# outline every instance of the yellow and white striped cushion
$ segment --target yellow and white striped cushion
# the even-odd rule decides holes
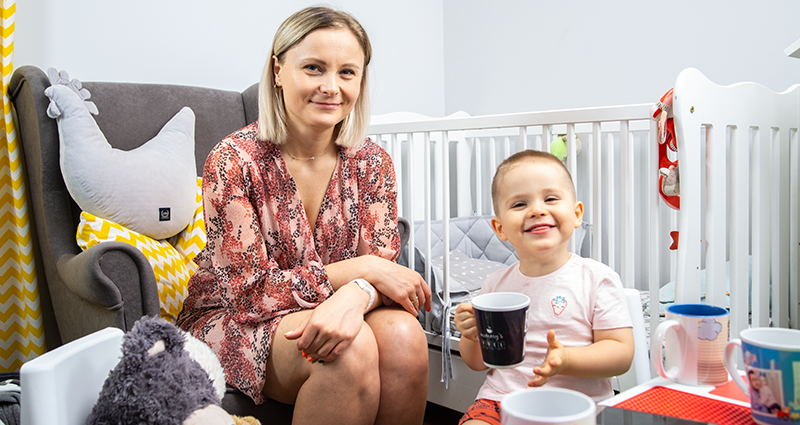
[[[193,273],[197,268],[196,264],[191,260],[203,249],[206,244],[206,236],[204,224],[204,219],[202,199],[202,179],[197,177],[197,186],[196,199],[197,205],[192,222],[181,232],[177,235],[169,239],[170,243],[182,257],[186,260],[187,266]]]
[[[174,324],[187,296],[187,282],[196,269],[193,259],[206,244],[200,191],[199,187],[197,198],[198,204],[193,220],[182,232],[168,240],[156,240],[128,229],[118,224],[95,216],[86,212],[82,212],[76,235],[78,245],[84,250],[104,241],[117,241],[127,243],[139,249],[145,256],[153,268],[158,288],[160,303],[160,316]],[[201,186],[200,178],[197,185]]]

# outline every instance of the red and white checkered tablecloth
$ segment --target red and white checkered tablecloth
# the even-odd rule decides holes
[[[618,403],[614,407],[650,413],[670,416],[697,421],[723,425],[752,425],[756,423],[752,420],[749,407],[743,406],[659,386],[655,386],[633,397]]]

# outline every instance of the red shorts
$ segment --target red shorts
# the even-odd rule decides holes
[[[491,425],[501,425],[500,402],[493,400],[482,398],[476,400],[474,404],[470,406],[460,420],[458,425],[460,425],[469,420],[480,420],[488,423]]]

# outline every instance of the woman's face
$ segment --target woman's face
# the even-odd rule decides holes
[[[275,83],[282,87],[283,97],[290,137],[307,137],[332,136],[333,127],[343,120],[352,110],[359,96],[364,62],[364,53],[358,41],[348,28],[325,28],[312,31],[300,42],[285,53],[283,63],[274,63]]]

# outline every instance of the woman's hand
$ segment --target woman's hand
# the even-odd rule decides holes
[[[387,298],[400,305],[410,313],[416,316],[419,309],[423,308],[430,311],[432,301],[430,288],[419,273],[407,267],[399,265],[392,261],[374,255],[364,255],[333,263],[326,265],[326,271],[334,288],[358,278],[363,278],[375,287],[378,292],[383,295],[382,299],[384,305],[392,305],[386,302]]]
[[[364,311],[369,301],[369,296],[354,282],[343,286],[330,297],[315,308],[312,312],[298,327],[284,335],[289,340],[297,339],[297,346],[310,361],[332,362],[347,348],[359,332],[364,320]]]
[[[396,303],[401,305],[404,309],[416,316],[419,309],[424,307],[426,311],[430,311],[432,299],[430,288],[419,273],[407,267],[399,265],[383,258],[370,255],[356,257],[361,260],[366,268],[364,276],[379,292]]]

